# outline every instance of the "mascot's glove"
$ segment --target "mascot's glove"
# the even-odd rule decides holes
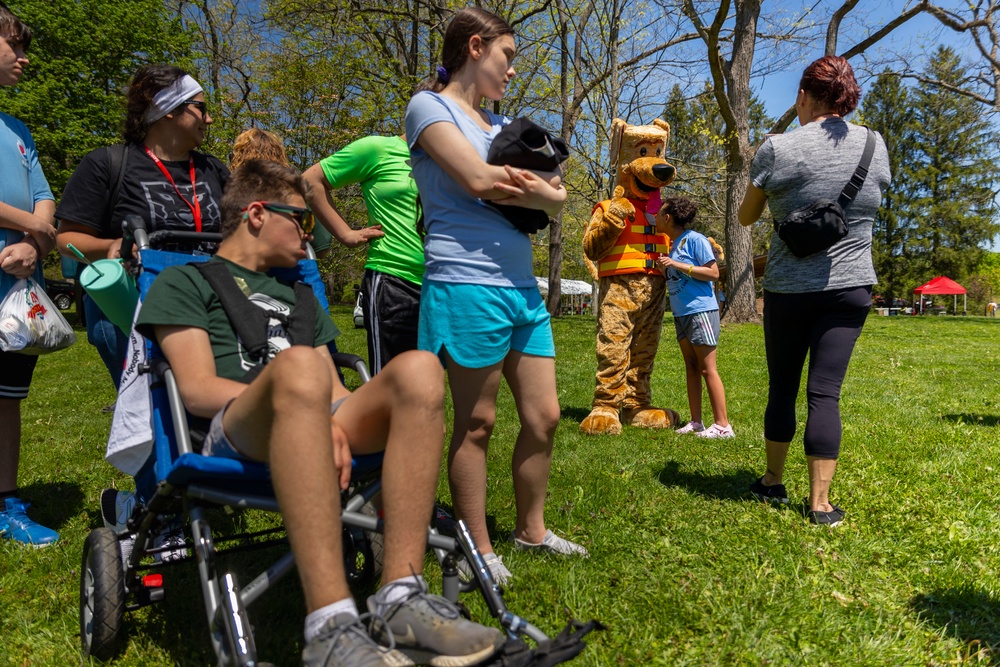
[[[614,189],[613,197],[608,206],[608,210],[605,219],[619,230],[624,230],[626,223],[634,222],[636,215],[636,210],[630,201],[624,197],[624,189],[621,185]]]

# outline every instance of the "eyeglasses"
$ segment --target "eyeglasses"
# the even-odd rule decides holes
[[[198,109],[203,116],[207,115],[207,103],[204,101],[188,100],[181,103],[184,105],[188,105],[193,106]]]
[[[313,212],[308,208],[303,208],[275,202],[260,201],[252,203],[241,210],[245,213],[255,203],[259,204],[266,210],[287,215],[296,222],[305,234],[312,234],[315,227],[315,218]]]

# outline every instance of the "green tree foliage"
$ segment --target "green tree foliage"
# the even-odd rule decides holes
[[[10,0],[9,7],[33,30],[34,36],[29,53],[30,64],[17,88],[0,89],[0,104],[5,111],[23,120],[31,130],[39,150],[40,160],[50,184],[57,195],[83,155],[95,148],[119,140],[124,114],[124,91],[132,75],[140,65],[153,62],[169,62],[185,65],[191,42],[190,36],[182,31],[176,17],[166,11],[161,0]]]
[[[911,291],[922,282],[918,276],[925,276],[929,268],[925,258],[917,256],[914,240],[918,232],[919,219],[915,215],[914,203],[918,186],[913,170],[918,164],[918,124],[913,114],[908,112],[914,102],[912,94],[895,74],[886,70],[878,78],[864,99],[859,120],[881,134],[887,146],[892,176],[892,183],[876,216],[873,229],[873,262],[879,283],[875,290],[890,304],[894,298],[907,298]]]
[[[972,272],[980,260],[984,246],[999,232],[994,192],[1000,173],[996,163],[998,134],[994,131],[983,107],[968,97],[922,83],[914,92],[912,110],[917,128],[917,160],[913,170],[915,185],[911,224],[916,224],[918,230],[913,239],[913,254],[920,257],[928,271],[921,281],[942,273],[960,281]],[[961,81],[967,75],[958,55],[950,47],[939,47],[927,67],[929,78],[945,81]]]
[[[667,151],[667,159],[677,167],[677,176],[668,193],[688,197],[697,203],[699,207],[697,227],[699,231],[713,237],[722,245],[725,233],[726,193],[726,152],[724,123],[710,85],[706,82],[699,93],[690,98],[678,84],[674,86],[665,106],[664,117],[671,126],[671,139]],[[766,130],[774,121],[766,115],[763,102],[752,96],[750,110],[750,141],[757,146],[764,138]],[[766,252],[770,238],[770,229],[765,225],[755,225],[753,229],[753,250],[755,255]]]

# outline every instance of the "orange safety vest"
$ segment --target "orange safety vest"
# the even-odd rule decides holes
[[[599,277],[639,273],[663,275],[655,261],[659,255],[669,253],[669,239],[665,233],[656,233],[656,227],[646,218],[645,209],[648,202],[629,198],[636,211],[636,222],[626,222],[626,226],[617,239],[616,243],[598,264]],[[599,208],[606,214],[611,200],[605,200],[594,206],[593,213]],[[638,224],[641,219],[650,224]]]

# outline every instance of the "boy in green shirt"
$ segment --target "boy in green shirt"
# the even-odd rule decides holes
[[[444,371],[434,354],[412,351],[401,356],[353,394],[341,385],[325,344],[339,333],[319,306],[311,344],[291,344],[280,316],[294,311],[295,291],[264,274],[273,267],[293,267],[305,254],[312,222],[301,175],[290,167],[254,160],[234,172],[222,200],[222,242],[214,261],[224,265],[253,304],[268,312],[269,361],[248,385],[239,381],[253,365],[229,322],[218,298],[195,267],[168,267],[152,285],[138,318],[139,330],[155,337],[174,372],[184,404],[193,415],[212,419],[202,454],[269,462],[275,491],[298,567],[307,603],[305,665],[351,667],[423,663],[432,659],[448,665],[473,665],[491,656],[504,641],[501,631],[463,620],[454,604],[428,594],[421,573],[443,444]],[[385,451],[382,474],[385,532],[384,587],[367,601],[369,609],[384,618],[394,637],[397,651],[379,647],[362,626],[342,568],[339,490],[349,485],[352,454],[367,454]]]

